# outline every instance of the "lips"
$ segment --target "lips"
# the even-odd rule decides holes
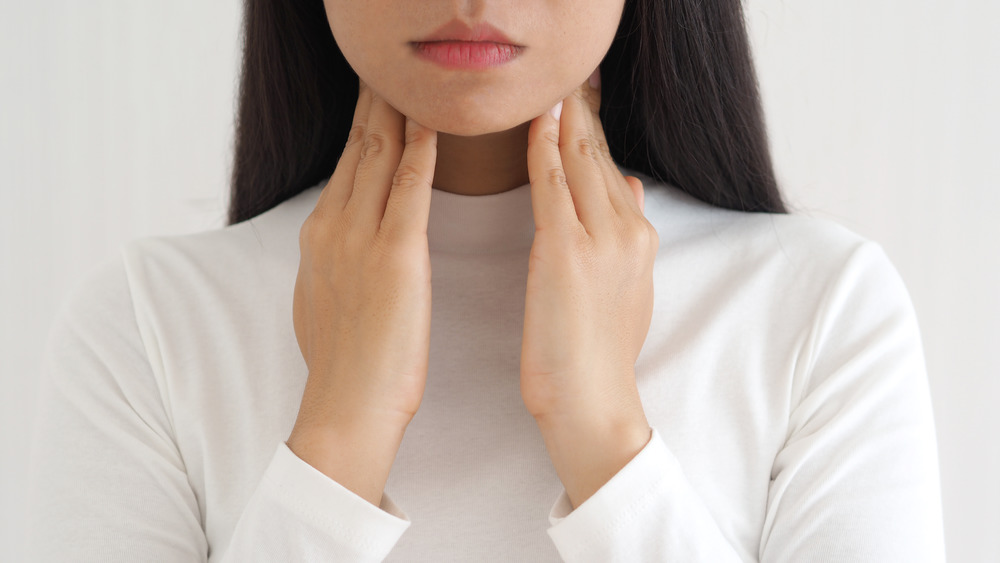
[[[424,43],[444,41],[489,42],[510,45],[521,47],[499,30],[487,22],[481,22],[470,26],[458,19],[454,19],[438,29],[428,36],[418,40],[413,43]]]
[[[420,58],[445,68],[484,71],[505,65],[518,57],[526,47],[517,44],[500,30],[485,21],[471,26],[456,18],[422,39],[410,42],[415,54]]]

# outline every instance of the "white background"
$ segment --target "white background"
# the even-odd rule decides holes
[[[834,219],[883,245],[909,286],[923,332],[939,438],[947,547],[950,561],[1000,561],[1000,322],[1000,157],[1000,70],[1000,4],[986,0],[869,0],[813,1],[749,0],[747,8],[775,161],[783,189],[797,213]],[[112,256],[123,242],[142,235],[189,232],[223,226],[231,165],[233,116],[239,53],[240,2],[98,0],[34,2],[1,1],[0,8],[0,466],[0,550],[0,561],[19,561],[26,467],[41,347],[56,306],[95,261]]]

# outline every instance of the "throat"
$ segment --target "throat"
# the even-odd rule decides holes
[[[469,137],[438,133],[437,154],[433,184],[434,188],[461,195],[488,195],[505,192],[528,183],[527,154],[527,133],[530,122],[509,130],[485,135]]]

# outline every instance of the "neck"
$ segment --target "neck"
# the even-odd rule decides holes
[[[433,187],[447,192],[464,195],[489,195],[504,192],[526,184],[529,180],[527,166],[527,134],[530,121],[509,130],[478,136],[458,136],[438,132],[437,156],[433,183]]]

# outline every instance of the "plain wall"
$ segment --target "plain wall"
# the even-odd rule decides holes
[[[993,28],[1000,19],[1000,4],[983,0],[845,0],[838,2],[749,1],[747,9],[775,162],[783,188],[796,213],[830,218],[882,244],[908,284],[922,327],[938,431],[948,553],[951,561],[1000,561],[1000,407],[1000,292],[999,161],[1000,37]],[[231,165],[233,116],[239,53],[240,2],[153,2],[113,1],[26,3],[2,0],[0,14],[0,470],[0,561],[20,561],[26,467],[41,349],[56,306],[95,262],[114,255],[123,242],[142,235],[189,232],[223,226]]]

